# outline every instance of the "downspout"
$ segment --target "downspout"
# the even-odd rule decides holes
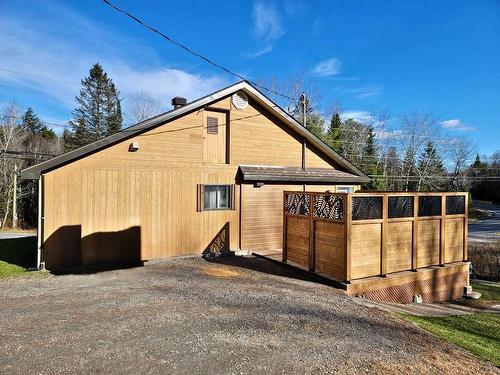
[[[45,263],[43,260],[44,224],[44,176],[45,175],[41,174],[38,181],[38,215],[37,238],[37,253],[36,270],[40,270],[45,268]]]

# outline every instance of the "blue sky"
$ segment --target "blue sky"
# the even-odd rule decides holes
[[[431,110],[440,118],[443,133],[452,136],[467,136],[475,142],[481,154],[490,154],[500,147],[500,1],[301,1],[297,0],[279,1],[184,2],[114,0],[117,4],[190,47],[252,80],[276,78],[282,79],[299,74],[312,82],[318,93],[316,106],[324,112],[335,102],[340,102],[344,110],[355,117],[373,111],[388,110],[396,124],[399,115],[415,110]],[[142,89],[149,91],[169,108],[171,96],[182,95],[191,100],[237,80],[173,46],[114,11],[99,0],[73,1],[0,1],[0,102],[15,100],[25,106],[32,106],[47,122],[64,123],[71,115],[80,80],[94,62],[100,61],[114,80],[124,97]],[[37,77],[13,73],[6,70],[26,73]]]

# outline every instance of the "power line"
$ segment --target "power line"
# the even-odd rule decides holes
[[[71,126],[68,124],[61,124],[49,122],[42,119],[40,120],[45,124],[46,124],[54,126],[66,128],[70,128]],[[21,119],[24,117],[22,116],[3,115],[0,115],[0,117],[5,118]]]
[[[125,15],[149,30],[165,39],[169,42],[193,55],[201,59],[215,67],[222,70],[227,73],[240,79],[246,81],[259,88],[267,91],[271,93],[293,101],[293,102],[297,102],[297,100],[287,95],[283,94],[259,84],[251,81],[239,74],[232,71],[221,64],[217,63],[183,44],[173,39],[167,35],[153,27],[147,24],[135,16],[128,12],[120,8],[107,0],[101,0],[106,4],[118,12]]]
[[[72,86],[79,87],[80,87],[80,85],[73,83],[61,80],[43,76],[32,74],[16,71],[3,68],[0,68],[0,71],[3,71],[16,74],[23,75],[28,77],[42,79]]]

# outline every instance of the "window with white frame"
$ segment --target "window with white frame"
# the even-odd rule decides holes
[[[336,192],[339,193],[353,193],[354,191],[354,187],[352,186],[337,186],[336,188]]]

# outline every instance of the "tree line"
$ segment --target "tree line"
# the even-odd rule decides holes
[[[340,105],[336,103],[327,114],[314,108],[313,104],[319,97],[318,91],[300,75],[283,83],[276,79],[259,83],[296,100],[283,102],[283,97],[270,97],[302,123],[305,117],[307,129],[371,177],[371,181],[362,188],[372,190],[438,191],[449,190],[469,190],[482,199],[498,198],[499,186],[499,151],[489,158],[479,156],[471,163],[475,147],[465,138],[441,136],[437,118],[432,113],[417,111],[405,115],[398,119],[398,126],[388,129],[389,117],[386,113],[366,114],[364,118],[353,118],[343,115]],[[164,107],[146,91],[140,91],[127,96],[124,114],[119,90],[100,64],[96,63],[90,68],[88,76],[82,79],[80,93],[75,97],[76,105],[71,118],[60,137],[29,107],[24,110],[16,103],[5,105],[0,110],[0,226],[12,225],[12,211],[14,195],[18,197],[17,205],[19,221],[22,226],[35,228],[37,217],[37,181],[22,181],[14,187],[14,175],[20,170],[98,140],[119,131],[124,124],[131,125],[147,119],[161,112]],[[308,92],[303,103],[299,99],[303,92]]]
[[[337,101],[329,108],[320,110],[312,104],[320,101],[320,95],[311,82],[307,80],[305,75],[298,74],[281,80],[276,78],[259,80],[258,83],[269,88],[273,91],[284,93],[285,97],[271,93],[271,98],[300,122],[304,121],[304,106],[305,110],[306,128],[337,152],[357,166],[371,177],[371,181],[361,188],[368,190],[423,191],[467,191],[490,177],[490,182],[481,185],[489,186],[487,193],[492,190],[491,186],[500,187],[500,178],[498,170],[491,172],[491,176],[476,173],[473,167],[475,151],[475,147],[467,137],[458,137],[443,133],[438,117],[429,111],[414,111],[393,119],[386,111],[378,112],[364,113],[356,118],[347,117]],[[305,103],[300,99],[302,93],[306,93]]]

